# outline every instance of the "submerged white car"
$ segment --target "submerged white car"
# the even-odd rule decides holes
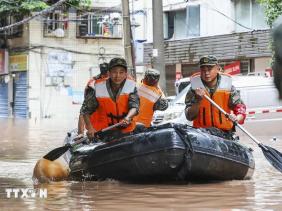
[[[170,104],[168,108],[164,111],[156,111],[154,114],[153,118],[152,125],[156,125],[163,124],[171,122],[180,123],[184,123],[191,124],[186,118],[184,113],[185,105],[185,98],[187,93],[190,88],[190,85],[189,85],[181,91]]]

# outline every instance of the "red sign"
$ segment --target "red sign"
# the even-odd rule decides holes
[[[224,66],[224,73],[226,73],[232,75],[240,74],[240,61],[236,61],[228,65]]]
[[[266,71],[264,72],[268,75],[266,76],[272,77],[273,76],[273,72],[272,68],[268,68],[264,70]]]
[[[176,72],[176,80],[178,80],[182,78],[182,76],[181,72]]]

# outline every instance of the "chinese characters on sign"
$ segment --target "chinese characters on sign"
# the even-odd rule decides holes
[[[228,65],[224,66],[224,72],[228,74],[233,75],[240,74],[241,70],[240,72],[240,61],[236,61]]]

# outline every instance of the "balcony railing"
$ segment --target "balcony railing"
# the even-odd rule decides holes
[[[116,12],[111,13],[99,14],[95,13],[89,13],[83,14],[78,16],[81,21],[77,23],[77,37],[99,38],[121,38],[122,36],[121,14]]]

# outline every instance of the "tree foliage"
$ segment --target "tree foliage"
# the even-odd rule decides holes
[[[58,1],[59,0],[54,0],[50,1],[46,0],[0,0],[0,15],[12,14],[16,14],[27,15],[34,11],[40,11],[47,8]],[[65,6],[68,7],[79,7],[88,6],[91,4],[91,0],[67,0]]]
[[[275,21],[278,16],[282,14],[282,1],[280,0],[257,0],[264,8],[265,9],[266,21],[269,26],[272,27],[273,22]]]

